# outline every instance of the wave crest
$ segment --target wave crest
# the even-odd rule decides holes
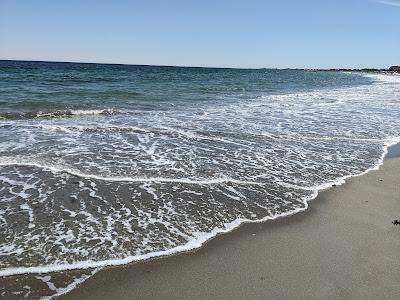
[[[111,115],[118,114],[119,111],[112,109],[95,109],[91,110],[61,110],[49,111],[41,112],[43,111],[31,112],[32,111],[24,112],[0,112],[0,119],[16,120],[25,119],[49,118],[58,118],[78,116],[93,115]]]

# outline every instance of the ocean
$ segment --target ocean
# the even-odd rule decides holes
[[[343,183],[345,179],[375,169],[381,164],[389,146],[400,141],[400,77],[371,74],[321,71],[261,69],[231,69],[8,61],[0,61],[0,257],[1,295],[36,298],[61,294],[71,289],[102,267],[122,264],[195,249],[220,233],[228,232],[246,222],[262,222],[306,210],[310,200],[316,197],[319,190]],[[31,283],[39,280],[43,286]]]

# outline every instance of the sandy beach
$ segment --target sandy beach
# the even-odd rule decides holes
[[[259,224],[247,224],[232,232],[216,238],[197,251],[136,264],[102,270],[71,292],[60,299],[238,299],[400,299],[400,261],[398,255],[400,251],[400,226],[393,225],[392,221],[400,218],[400,168],[399,147],[392,147],[383,165],[378,171],[372,171],[363,176],[352,178],[342,185],[321,192],[317,198],[311,202],[308,210],[290,217]]]

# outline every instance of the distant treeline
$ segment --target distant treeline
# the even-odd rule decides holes
[[[400,73],[400,66],[391,66],[390,68],[386,69],[365,68],[355,69],[337,68],[339,69],[308,69],[306,70],[319,71],[338,71],[357,72],[364,72],[383,73]]]

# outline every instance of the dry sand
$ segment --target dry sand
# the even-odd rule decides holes
[[[126,266],[105,269],[99,272],[70,293],[60,299],[400,299],[400,227],[392,224],[393,219],[400,219],[400,158],[387,158],[379,171],[373,171],[364,176],[352,178],[345,185],[332,188],[323,192],[311,203],[307,211],[285,218],[260,224],[246,224],[233,232],[218,237],[197,251]]]

